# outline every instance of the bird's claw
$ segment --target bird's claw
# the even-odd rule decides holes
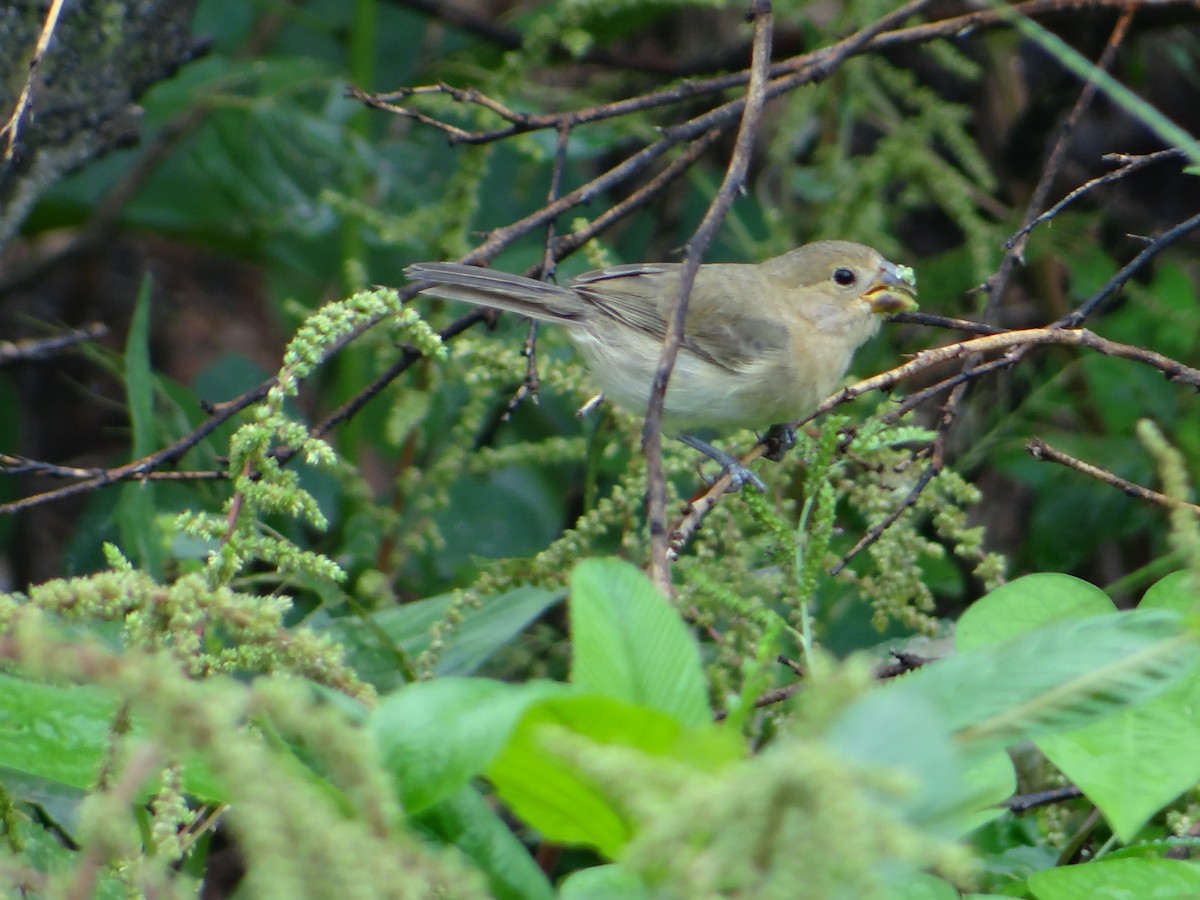
[[[722,474],[730,477],[729,492],[736,492],[748,483],[761,493],[766,493],[766,486],[762,480],[736,458],[691,434],[680,433],[678,439],[722,466]],[[709,480],[700,473],[710,488],[717,480]]]
[[[726,493],[736,493],[748,484],[761,494],[766,494],[766,486],[762,479],[747,467],[739,464],[735,467],[728,467],[723,470],[723,474],[729,474],[731,481]]]
[[[700,477],[710,489],[722,477],[728,475],[731,483],[726,487],[726,493],[736,493],[748,484],[760,493],[766,494],[766,486],[762,479],[746,466],[736,463],[737,464],[724,466],[717,477],[710,478],[701,472]]]
[[[796,445],[796,430],[789,425],[781,423],[771,426],[760,442],[765,448],[764,457],[775,462],[781,461],[784,455]]]

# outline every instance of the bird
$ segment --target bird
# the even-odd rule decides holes
[[[720,463],[733,476],[735,489],[747,481],[762,490],[762,481],[732,457],[699,436],[700,432],[726,433],[738,429],[780,428],[803,418],[834,390],[848,369],[854,352],[877,332],[882,317],[916,308],[916,279],[912,268],[887,261],[877,250],[862,244],[843,240],[820,240],[759,263],[707,263],[699,266],[689,298],[680,347],[664,400],[662,429]],[[507,311],[564,327],[605,397],[637,415],[647,408],[672,307],[680,295],[681,263],[634,263],[587,272],[562,285],[460,263],[426,262],[409,265],[404,272],[422,294]]]

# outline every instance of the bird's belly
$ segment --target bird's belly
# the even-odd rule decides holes
[[[824,385],[815,385],[798,378],[793,368],[771,359],[742,371],[733,371],[713,364],[687,351],[679,352],[664,402],[664,430],[669,433],[709,428],[727,432],[741,428],[762,429],[776,423],[801,419],[825,396]],[[607,398],[634,415],[644,416],[662,345],[641,333],[626,332],[619,345],[610,339],[601,339],[582,330],[572,330],[571,336],[582,353],[594,379]]]

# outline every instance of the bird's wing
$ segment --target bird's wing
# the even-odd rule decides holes
[[[788,343],[787,327],[758,312],[758,300],[762,291],[761,276],[749,265],[707,265],[699,270],[690,295],[682,345],[702,359],[733,372],[744,372],[762,361],[766,357],[786,350]],[[679,264],[633,264],[586,273],[572,281],[571,287],[603,313],[593,323],[609,318],[662,342],[666,331],[666,318],[679,294]]]

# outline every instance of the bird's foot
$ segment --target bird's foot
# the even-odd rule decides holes
[[[684,433],[678,436],[679,440],[721,465],[723,475],[728,474],[731,480],[729,492],[737,492],[748,484],[761,493],[766,493],[766,486],[758,476],[737,459],[703,440],[692,435]],[[706,479],[710,487],[715,481]]]
[[[796,430],[787,424],[781,423],[771,426],[765,435],[761,438],[760,442],[765,448],[764,458],[777,462],[781,461],[784,455],[796,445]]]

